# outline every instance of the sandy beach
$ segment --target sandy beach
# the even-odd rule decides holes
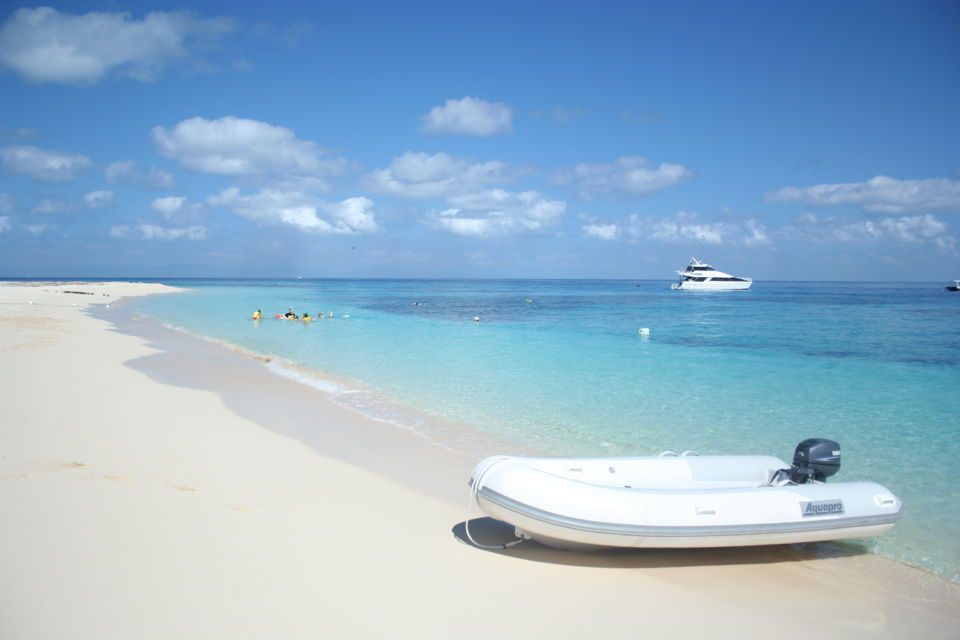
[[[161,284],[114,283],[66,284],[0,284],[0,591],[0,637],[10,640],[60,638],[306,638],[677,637],[709,637],[960,638],[960,585],[844,545],[778,548],[580,553],[554,551],[531,542],[503,552],[483,551],[458,538],[468,514],[466,481],[476,459],[339,406],[318,391],[271,373],[257,360],[122,313],[123,297],[177,292]]]

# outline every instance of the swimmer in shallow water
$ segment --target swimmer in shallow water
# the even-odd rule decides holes
[[[257,309],[252,315],[252,320],[257,321],[261,320],[261,318],[262,314],[260,309]]]
[[[304,323],[308,323],[312,320],[308,312],[305,312],[302,318],[302,319]]]

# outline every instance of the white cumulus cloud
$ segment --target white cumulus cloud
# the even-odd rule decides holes
[[[181,211],[187,199],[186,197],[169,196],[160,198],[154,199],[150,205],[152,209],[167,219],[171,218]]]
[[[195,240],[204,240],[206,236],[206,228],[200,225],[193,225],[186,227],[163,227],[151,224],[136,224],[134,225],[115,225],[108,231],[111,237],[126,239],[157,240],[176,240],[180,239]]]
[[[104,190],[100,190],[90,192],[84,195],[84,202],[87,207],[93,209],[108,206],[113,202],[114,195],[112,191]]]
[[[775,230],[776,235],[785,239],[830,243],[842,243],[891,242],[913,244],[931,244],[942,250],[953,250],[957,245],[956,239],[950,234],[948,226],[931,214],[866,219],[862,220],[849,220],[832,217],[822,218],[810,212],[801,215],[791,224],[784,225]]]
[[[314,142],[300,139],[290,129],[255,120],[227,116],[212,120],[196,117],[182,121],[169,129],[159,126],[153,128],[152,135],[155,146],[162,155],[179,161],[181,165],[196,172],[227,176],[265,176],[321,178],[344,173],[349,165],[344,159],[324,156],[322,151]]]
[[[366,197],[352,197],[339,202],[326,204],[325,209],[335,222],[337,228],[344,228],[359,233],[371,233],[379,230],[373,210],[374,202]]]
[[[192,46],[198,42],[212,40],[234,29],[234,21],[224,18],[202,18],[190,12],[151,12],[139,21],[126,12],[92,12],[80,15],[61,12],[49,7],[17,9],[0,27],[0,65],[12,69],[29,81],[74,84],[94,84],[112,72],[144,81],[153,80],[168,63],[190,57]]]
[[[421,131],[430,134],[461,134],[481,137],[510,132],[512,128],[513,111],[508,105],[498,102],[489,102],[476,97],[466,96],[460,99],[449,99],[442,105],[434,107],[422,117]]]
[[[154,199],[151,203],[150,207],[164,219],[167,223],[175,223],[183,225],[197,222],[205,211],[204,205],[196,203],[192,204],[187,203],[187,198],[180,196],[168,196]]]
[[[35,237],[37,237],[55,228],[55,227],[49,224],[43,223],[33,224],[25,225],[23,228],[26,232]]]
[[[9,216],[0,216],[0,234],[4,233],[11,228],[11,224]]]
[[[432,154],[417,152],[407,152],[393,159],[389,168],[374,171],[365,177],[364,182],[372,190],[385,194],[416,198],[433,198],[471,191],[509,180],[508,167],[504,162],[494,161],[474,163],[462,158],[457,158],[443,152]]]
[[[325,234],[348,234],[377,232],[380,228],[375,217],[373,200],[363,197],[352,197],[339,202],[327,202],[305,192],[274,189],[263,189],[253,194],[241,195],[239,189],[233,187],[207,198],[207,204],[214,207],[226,207],[239,216],[262,224],[291,226],[302,230]]]
[[[881,226],[889,236],[902,242],[919,243],[932,240],[936,240],[945,236],[948,230],[947,226],[931,214],[917,216],[908,216],[885,218],[879,221]]]
[[[578,164],[572,170],[555,175],[554,183],[565,185],[570,184],[579,187],[582,196],[588,198],[592,193],[618,191],[641,195],[679,185],[693,177],[693,172],[681,164],[662,163],[656,166],[651,165],[645,158],[638,156],[624,156],[608,164]]]
[[[536,191],[510,192],[500,189],[492,189],[481,192],[454,196],[447,199],[450,208],[430,213],[429,223],[439,229],[459,235],[481,237],[489,237],[520,233],[544,233],[556,224],[566,211],[566,202],[556,200],[549,200]]]
[[[618,225],[614,224],[607,224],[589,223],[581,226],[581,230],[584,236],[604,240],[612,240],[618,237],[620,231]]]
[[[960,181],[947,178],[938,178],[911,180],[901,180],[885,176],[877,176],[863,182],[824,184],[807,187],[790,186],[766,195],[767,201],[788,202],[797,202],[819,206],[842,205],[856,205],[869,212],[891,214],[933,211],[960,212]]]
[[[752,246],[767,245],[771,243],[766,226],[753,219],[748,219],[742,222],[742,226],[744,234],[742,238],[743,245]]]
[[[25,146],[20,145],[4,147],[0,149],[4,170],[10,173],[24,175],[39,180],[51,182],[72,180],[82,171],[91,165],[90,159],[82,155],[68,152],[47,150],[33,146]]]
[[[138,170],[134,161],[116,161],[107,166],[104,172],[107,181],[113,184],[118,183],[139,188],[145,188],[162,190],[171,189],[175,186],[175,178],[169,173],[152,167],[144,174]]]
[[[628,219],[628,234],[635,239],[649,239],[667,242],[677,242],[692,241],[700,243],[717,245],[722,243],[731,236],[734,230],[729,223],[719,222],[701,222],[696,214],[684,212],[679,212],[673,217],[660,217],[652,216],[642,217],[633,213]]]
[[[73,209],[73,205],[68,202],[47,199],[43,199],[31,210],[35,213],[46,214],[52,214],[65,212]]]
[[[104,173],[107,180],[112,183],[129,179],[136,174],[136,170],[134,161],[116,161],[107,166]]]
[[[704,221],[695,213],[680,211],[671,216],[644,216],[633,214],[618,222],[601,222],[589,217],[582,217],[585,223],[581,227],[581,232],[585,236],[603,240],[613,240],[622,238],[630,242],[653,241],[678,244],[689,243],[712,245],[759,246],[771,244],[768,228],[753,218],[723,220],[719,221]]]

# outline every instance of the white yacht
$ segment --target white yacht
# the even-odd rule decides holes
[[[713,291],[730,290],[748,290],[752,284],[752,279],[736,277],[724,272],[717,270],[712,266],[692,257],[690,262],[684,271],[675,272],[680,276],[680,280],[672,285],[670,289],[681,290]]]

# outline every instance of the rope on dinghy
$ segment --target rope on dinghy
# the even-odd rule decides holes
[[[473,538],[469,528],[470,522],[470,516],[473,510],[473,504],[479,505],[479,494],[483,479],[492,468],[509,459],[508,457],[502,457],[492,463],[482,470],[474,480],[470,489],[470,493],[468,507],[468,516],[464,523],[465,531],[467,537],[471,544],[481,549],[492,550],[506,549],[518,545],[528,539],[525,537],[518,537],[516,539],[500,545],[487,545],[479,543]]]

